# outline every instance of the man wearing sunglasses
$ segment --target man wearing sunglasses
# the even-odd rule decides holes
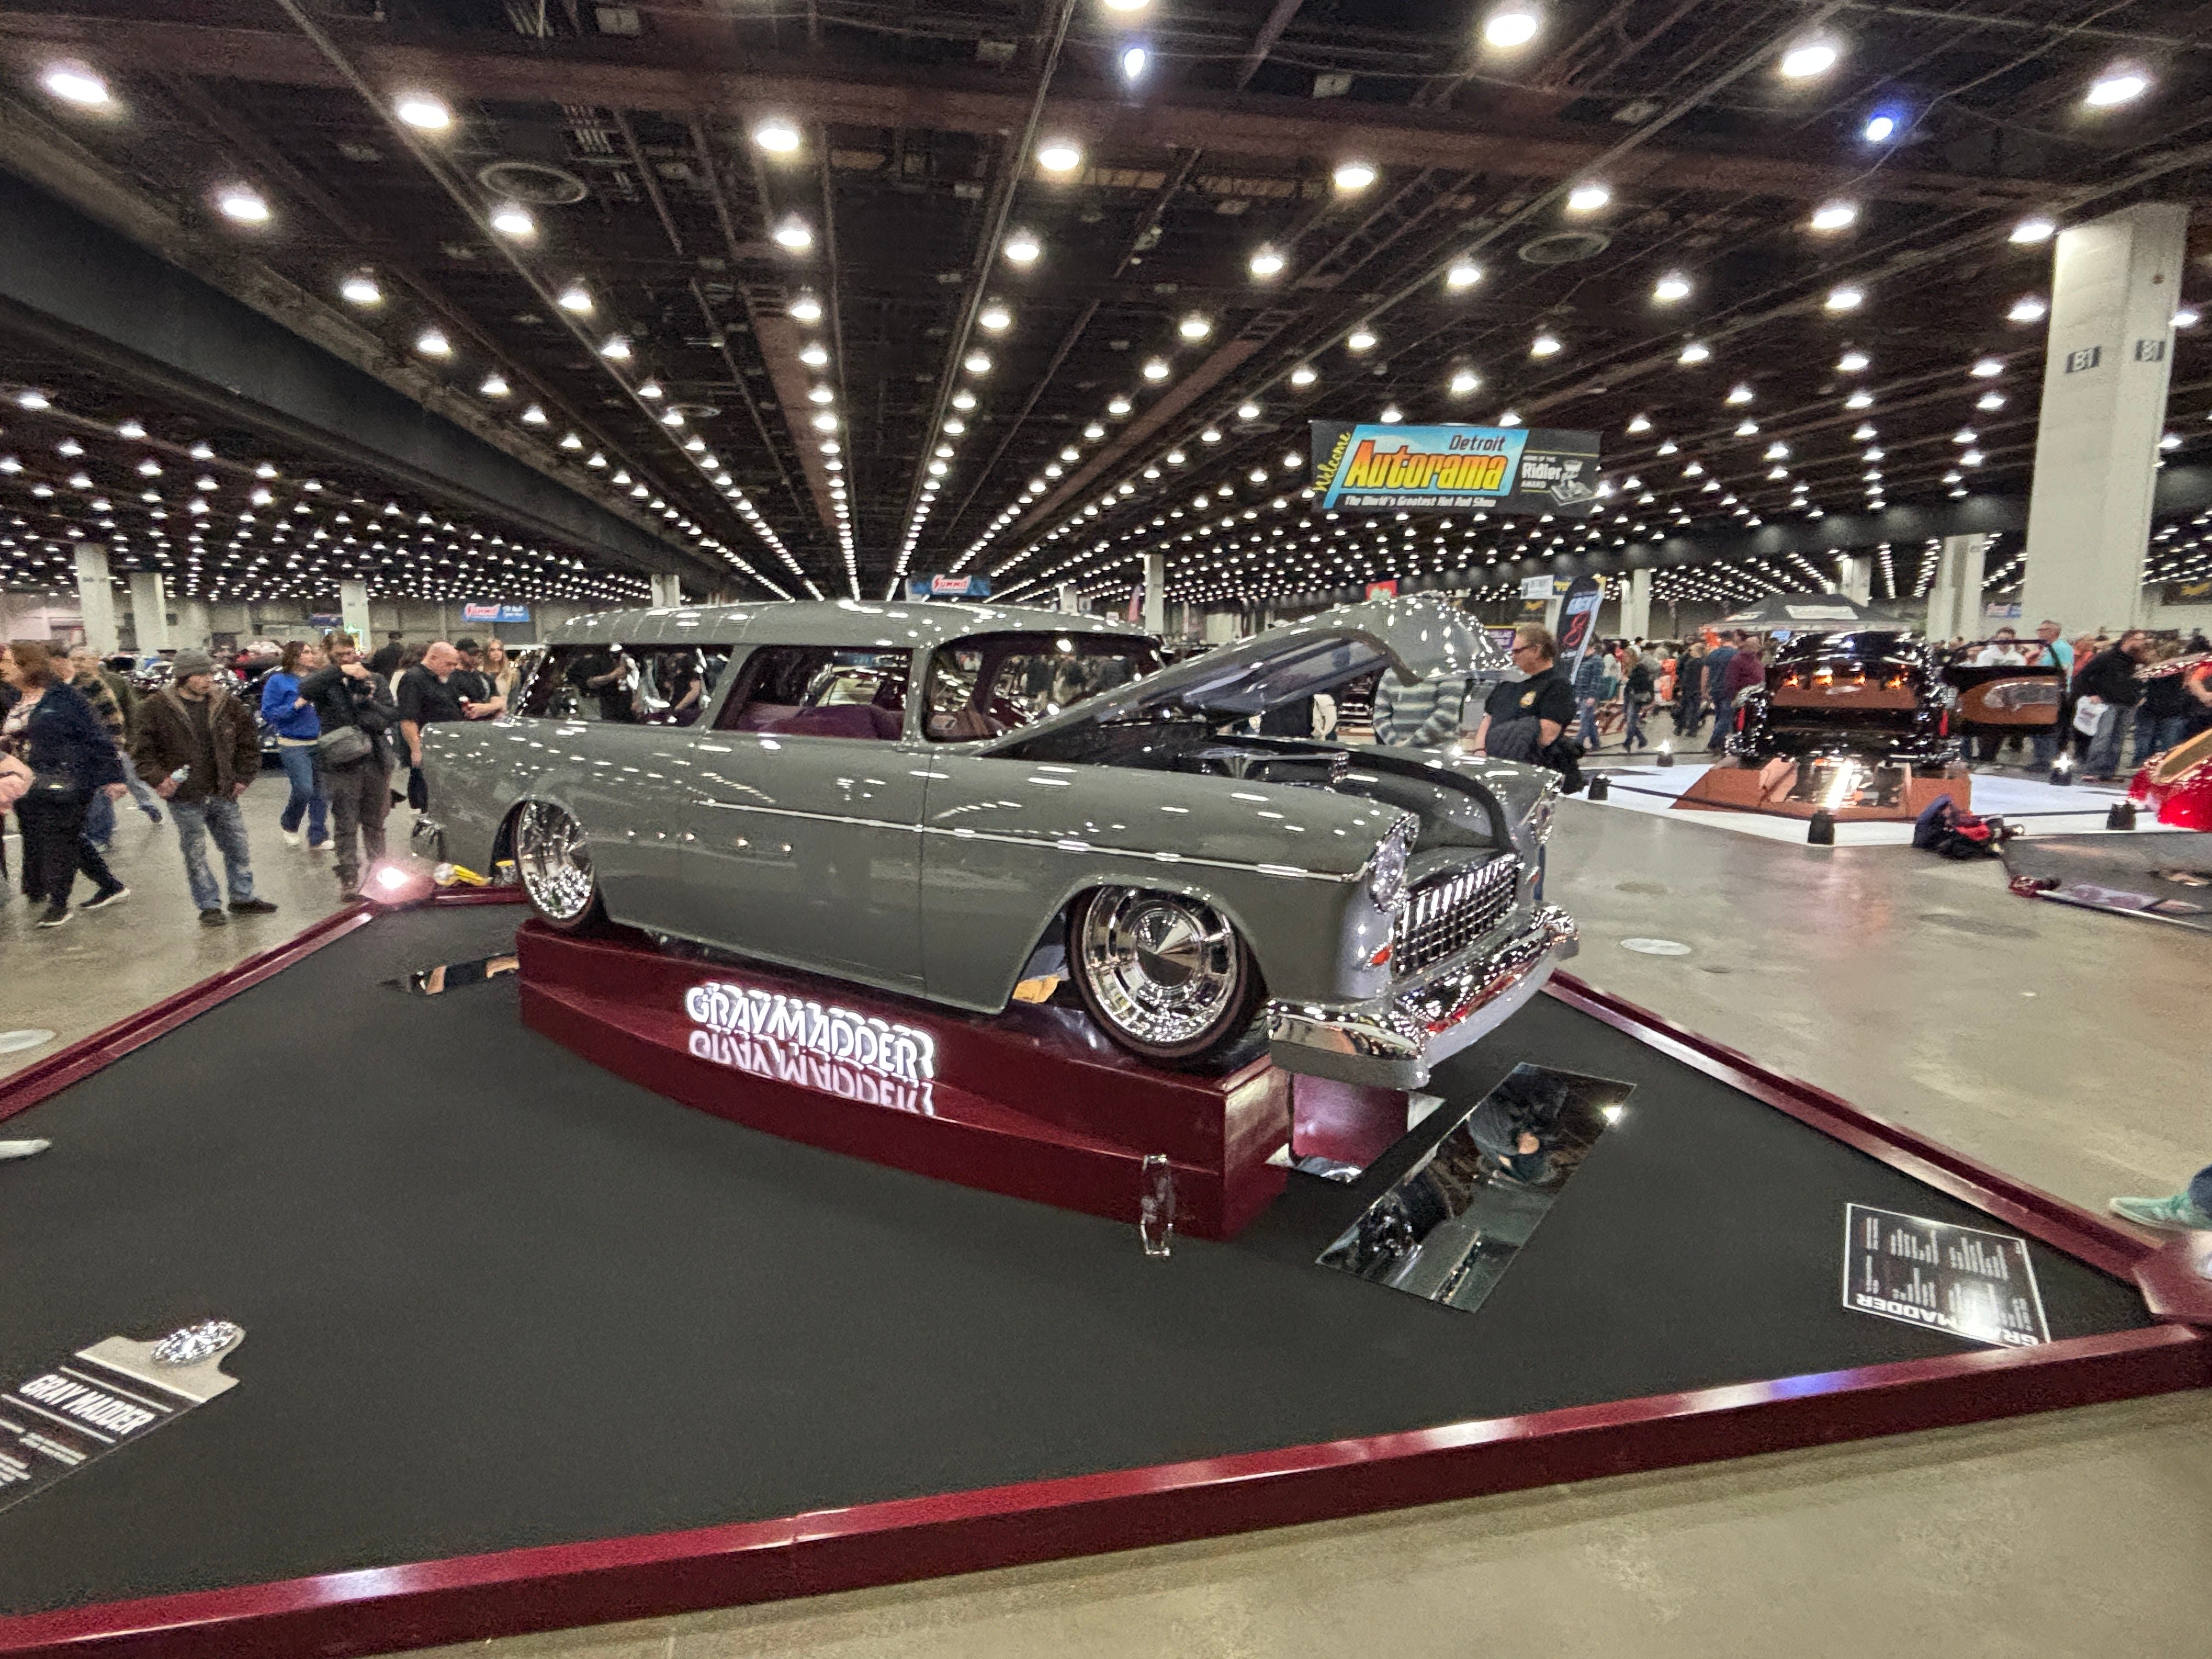
[[[1574,719],[1576,702],[1572,687],[1556,665],[1556,643],[1549,629],[1532,623],[1517,627],[1511,649],[1511,663],[1526,678],[1500,683],[1489,692],[1482,720],[1468,745],[1473,752],[1539,763]]]

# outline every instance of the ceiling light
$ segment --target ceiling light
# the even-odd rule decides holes
[[[1285,268],[1285,261],[1283,255],[1270,246],[1264,246],[1251,254],[1248,267],[1255,277],[1264,279],[1276,276]]]
[[[40,82],[51,94],[81,107],[101,107],[109,102],[110,95],[104,79],[82,64],[72,61],[52,64],[43,71]]]
[[[374,277],[365,273],[357,273],[343,278],[339,288],[342,297],[353,304],[367,307],[380,304],[383,297],[379,286]]]
[[[1522,424],[1522,417],[1514,410],[1509,410],[1503,412],[1498,418],[1498,425],[1509,427],[1516,426]]]
[[[811,228],[801,219],[793,216],[784,220],[773,232],[773,240],[781,246],[792,252],[803,252],[812,246],[813,237]]]
[[[502,375],[495,371],[485,377],[479,387],[480,395],[490,398],[504,398],[510,394],[510,386]]]
[[[489,220],[492,228],[501,234],[514,239],[527,239],[535,236],[537,228],[533,218],[527,210],[517,204],[505,203],[495,209]]]
[[[117,434],[127,440],[136,441],[146,437],[146,429],[135,419],[126,420],[117,428]]]
[[[1018,264],[1026,264],[1036,259],[1041,252],[1041,245],[1033,234],[1025,231],[1016,231],[1006,242],[1003,251],[1006,258]]]
[[[1984,410],[1994,410],[2003,407],[2008,401],[2002,393],[1993,391],[1984,393],[1977,401],[1976,408]]]
[[[830,361],[830,353],[821,343],[816,342],[808,343],[799,354],[799,360],[806,366],[817,368],[826,366]]]
[[[1753,389],[1747,384],[1739,383],[1729,391],[1724,400],[1729,405],[1741,405],[1753,401],[1754,395]]]
[[[659,399],[664,396],[664,390],[655,380],[648,380],[640,385],[637,390],[640,397],[648,399]]]
[[[1659,303],[1673,303],[1686,297],[1692,292],[1691,281],[1681,273],[1669,273],[1658,279],[1653,291],[1653,299]]]
[[[968,373],[977,375],[988,374],[992,368],[992,361],[988,355],[979,350],[971,352],[963,360],[963,367]]]
[[[2047,305],[2039,296],[2027,295],[2015,301],[2007,313],[2008,319],[2016,323],[2033,323],[2042,319],[2047,313]]]
[[[964,412],[974,410],[976,406],[977,400],[972,393],[963,389],[955,393],[951,401],[953,407]]]
[[[771,118],[763,121],[754,129],[751,135],[753,142],[762,149],[778,155],[788,155],[799,150],[802,136],[795,125],[781,118]]]
[[[1603,208],[1611,201],[1610,188],[1601,183],[1591,181],[1576,185],[1570,192],[1566,200],[1567,210],[1576,212],[1590,212]]]
[[[1289,378],[1291,385],[1295,387],[1302,389],[1313,385],[1317,378],[1316,372],[1309,365],[1303,364],[1292,371]]]
[[[993,332],[1002,331],[1010,326],[1012,319],[1011,312],[1003,304],[994,302],[987,307],[979,315],[978,321],[981,327]]]
[[[1446,271],[1446,283],[1449,289],[1459,289],[1472,286],[1481,280],[1483,274],[1481,268],[1471,262],[1462,259],[1454,263]]]
[[[2178,329],[2185,329],[2196,326],[2200,320],[2200,313],[2193,308],[2185,307],[2176,311],[2172,319],[2172,325]]]
[[[1142,46],[1133,45],[1123,49],[1120,56],[1119,64],[1121,75],[1126,82],[1132,83],[1140,81],[1148,70],[1151,60],[1149,50]]]
[[[1482,383],[1479,375],[1471,369],[1462,369],[1455,373],[1449,382],[1449,391],[1455,395],[1467,395],[1480,388]]]
[[[825,405],[835,401],[835,392],[826,386],[817,386],[810,390],[808,395],[810,401],[818,405]]]
[[[1856,309],[1862,304],[1864,297],[1862,290],[1855,286],[1841,285],[1832,289],[1824,301],[1825,309],[1830,312],[1840,312]]]
[[[1482,27],[1483,39],[1492,46],[1509,51],[1527,45],[1540,31],[1540,21],[1534,9],[1518,0],[1507,0],[1487,15]]]
[[[1901,118],[1889,112],[1879,112],[1869,117],[1863,129],[1863,139],[1869,143],[1886,143],[1896,136],[1902,125]]]
[[[576,450],[583,447],[582,441],[574,431],[565,433],[558,446],[564,450]]]
[[[2008,240],[2015,244],[2028,245],[2039,243],[2048,240],[2053,235],[2057,228],[2053,220],[2039,216],[2032,216],[2017,222],[2008,234]]]
[[[1857,410],[1871,407],[1875,400],[1870,393],[1860,390],[1845,399],[1844,406],[1846,410]]]
[[[425,94],[410,94],[401,98],[395,106],[395,114],[404,125],[422,131],[440,131],[447,130],[451,125],[451,112],[441,100]]]
[[[1538,336],[1531,342],[1530,355],[1536,357],[1546,357],[1558,353],[1561,349],[1561,343],[1558,338],[1547,332]]]
[[[543,425],[547,423],[549,418],[540,404],[533,403],[526,408],[520,418],[526,423],[534,425]]]
[[[1070,138],[1048,139],[1036,151],[1036,160],[1039,166],[1049,173],[1069,174],[1080,167],[1083,161],[1083,153],[1079,146]]]
[[[1824,232],[1842,229],[1855,222],[1857,214],[1856,204],[1845,201],[1832,201],[1819,207],[1812,216],[1809,222],[1813,229]]]
[[[1779,62],[1780,71],[1784,77],[1798,80],[1810,79],[1824,74],[1834,66],[1840,54],[1834,45],[1823,40],[1802,43],[1786,51]]]
[[[1631,418],[1625,430],[1632,434],[1644,433],[1650,429],[1652,424],[1646,415],[1639,413]]]
[[[2149,82],[2148,76],[2133,69],[2115,69],[2094,82],[2085,95],[2085,102],[2091,107],[2109,107],[2130,102],[2148,89]]]
[[[1850,374],[1861,373],[1869,367],[1870,360],[1865,353],[1854,349],[1844,352],[1838,361],[1836,368],[1838,372]]]
[[[1984,357],[1974,363],[1969,372],[1977,378],[1990,378],[2000,375],[2004,372],[2005,364],[2002,359],[1993,357]]]
[[[1355,353],[1363,353],[1373,348],[1377,343],[1377,337],[1369,329],[1361,326],[1347,337],[1346,343],[1348,349]]]
[[[451,347],[447,337],[439,330],[433,328],[422,331],[415,343],[415,348],[421,354],[434,357],[444,357],[451,355]]]
[[[218,198],[218,207],[226,216],[241,223],[259,223],[266,222],[271,216],[265,199],[256,191],[242,186],[231,186],[224,189]]]
[[[1211,333],[1212,325],[1210,319],[1195,313],[1183,317],[1178,325],[1178,331],[1183,339],[1192,341],[1202,340]]]
[[[594,307],[594,302],[588,290],[580,283],[572,282],[559,295],[557,302],[562,309],[576,314],[590,314]]]
[[[1380,413],[1379,418],[1383,423],[1396,423],[1401,422],[1403,418],[1402,412],[1393,404],[1385,407]]]
[[[1684,365],[1695,365],[1708,361],[1711,355],[1711,348],[1699,342],[1693,342],[1686,344],[1679,354],[1678,362]]]
[[[1333,172],[1333,182],[1338,190],[1348,192],[1363,191],[1371,185],[1379,175],[1376,167],[1364,161],[1353,160],[1340,163]]]

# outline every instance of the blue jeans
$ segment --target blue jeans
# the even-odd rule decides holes
[[[2050,731],[2036,732],[2031,738],[2033,764],[2035,769],[2047,772],[2054,766],[2059,751],[2061,739],[2059,727]]]
[[[160,798],[141,776],[126,753],[123,757],[124,781],[137,805],[158,822],[161,805]]]
[[[102,787],[94,791],[88,801],[82,834],[84,840],[97,848],[105,847],[112,838],[116,823],[114,803]]]
[[[327,798],[317,778],[313,746],[285,744],[279,746],[278,755],[290,785],[290,795],[280,817],[280,827],[287,833],[296,832],[304,814],[309,819],[309,842],[319,845],[328,842]]]
[[[170,801],[170,810],[176,824],[191,895],[196,906],[204,911],[220,908],[223,900],[207,858],[206,842],[211,835],[223,859],[231,902],[242,902],[254,897],[246,832],[238,799],[228,797],[212,797],[198,802]]]
[[[2129,726],[2135,710],[2131,707],[2114,707],[2110,709],[2103,730],[2090,742],[2083,761],[2084,775],[2094,778],[2108,778],[2117,774]]]
[[[1579,702],[1580,718],[1577,738],[1587,750],[1598,747],[1599,738],[1596,726],[1598,702],[1595,698],[1583,698]]]
[[[2146,716],[2138,709],[2136,722],[2136,738],[2133,764],[2139,768],[2153,756],[2175,745],[2185,736],[2189,718],[2186,714],[2154,717]]]

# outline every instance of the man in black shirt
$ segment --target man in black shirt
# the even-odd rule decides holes
[[[422,737],[423,726],[439,720],[463,720],[472,717],[456,684],[462,659],[453,645],[441,641],[432,643],[421,662],[401,676],[397,689],[397,714],[410,771],[408,800],[418,812],[427,809],[427,788],[422,772]]]
[[[1556,644],[1550,630],[1532,623],[1516,628],[1511,653],[1513,664],[1527,674],[1526,679],[1504,682],[1492,689],[1486,702],[1484,714],[1469,745],[1474,752],[1546,764],[1544,757],[1575,717],[1576,700],[1571,685],[1556,665]]]
[[[2154,647],[2147,631],[2130,629],[2111,647],[2099,653],[2080,670],[2073,686],[2077,697],[2099,699],[2104,708],[2103,723],[2094,737],[2076,735],[2082,754],[2084,780],[2111,781],[2116,774],[2134,706],[2142,699],[2144,686],[2136,672],[2149,659]]]
[[[481,669],[480,647],[475,640],[465,636],[453,642],[460,661],[449,684],[470,719],[487,718],[503,710],[505,705],[489,676]]]

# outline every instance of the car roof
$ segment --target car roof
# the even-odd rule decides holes
[[[544,642],[550,645],[583,643],[647,645],[770,643],[927,649],[953,640],[985,633],[1034,631],[1146,637],[1140,629],[1116,619],[1058,611],[969,602],[917,601],[878,603],[847,599],[691,606],[600,612],[575,618],[549,631]]]

